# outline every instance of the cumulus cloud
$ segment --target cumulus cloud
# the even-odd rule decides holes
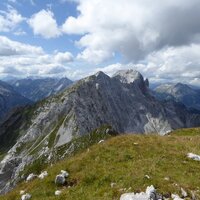
[[[189,1],[185,0],[162,0],[164,1],[156,0],[153,3],[149,0],[140,0],[136,1],[130,0],[79,0],[77,9],[80,14],[76,17],[70,16],[65,22],[62,27],[63,31],[68,34],[79,34],[83,37],[76,43],[84,49],[77,57],[94,62],[101,62],[113,56],[117,52],[125,56],[127,60],[135,62],[144,59],[147,55],[153,51],[161,49],[167,46],[179,46],[188,44],[197,40],[199,43],[200,23],[199,19],[200,15],[199,9],[200,3],[198,0],[193,0]]]
[[[20,13],[19,14],[17,10],[10,6],[8,6],[7,11],[0,10],[0,32],[8,32],[13,30],[25,19]]]
[[[41,47],[33,46],[26,44],[14,41],[11,40],[4,36],[0,36],[0,56],[7,56],[18,55],[35,54],[35,55],[42,54],[44,53],[42,48]]]
[[[64,52],[64,53],[62,52],[58,52],[55,56],[54,58],[56,62],[57,61],[59,63],[66,63],[72,61],[73,61],[73,55],[69,52]]]
[[[32,16],[31,17],[28,21],[28,23],[33,30],[34,34],[36,35],[40,35],[47,39],[52,38],[53,38],[57,37],[61,35],[61,31],[60,31],[54,16],[53,12],[49,10],[44,10],[44,9],[36,13]]]
[[[57,52],[52,54],[48,54],[41,48],[43,47],[33,46],[11,40],[4,36],[0,36],[0,75],[3,76],[8,75],[19,76],[28,76],[32,75],[43,76],[49,76],[66,73],[73,70],[68,66],[73,60],[73,55],[69,52]]]

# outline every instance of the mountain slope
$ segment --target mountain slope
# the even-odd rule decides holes
[[[16,144],[10,149],[1,163],[0,167],[2,174],[0,189],[5,192],[13,185],[9,182],[5,185],[7,179],[18,180],[20,172],[25,166],[39,158],[48,155],[48,160],[53,159],[53,154],[56,149],[68,143],[73,139],[89,133],[95,129],[103,125],[111,125],[113,129],[120,133],[155,133],[163,135],[174,129],[185,127],[194,127],[200,125],[200,115],[191,113],[182,105],[171,102],[162,103],[156,100],[151,94],[148,87],[148,80],[145,81],[140,73],[132,70],[126,71],[119,71],[112,78],[101,72],[81,80],[67,89],[67,90],[60,94],[39,102],[30,109],[26,110],[30,114],[27,122],[21,119],[17,120],[17,124],[22,124],[15,129],[16,119],[14,115],[4,124],[0,126],[1,138],[8,134],[11,136],[16,134],[16,130],[19,137],[14,139]],[[7,175],[3,174],[5,170]],[[15,163],[12,165],[8,164]]]
[[[161,100],[175,100],[176,102],[180,102],[182,103],[189,108],[197,109],[200,110],[200,91],[196,90],[185,84],[178,83],[176,84],[165,84],[161,85],[156,88],[155,89],[157,98]]]
[[[170,137],[166,136],[163,137],[154,135],[145,136],[143,135],[124,135],[111,138],[99,144],[88,147],[82,152],[80,152],[70,158],[66,158],[62,161],[46,168],[48,175],[45,179],[41,180],[37,179],[27,183],[24,181],[15,189],[10,193],[4,196],[0,197],[0,200],[15,200],[20,199],[20,190],[24,190],[32,195],[32,199],[55,200],[53,199],[80,200],[84,199],[91,200],[97,199],[108,200],[119,199],[122,194],[128,192],[138,192],[145,191],[147,186],[154,185],[158,192],[169,198],[172,193],[181,195],[181,188],[188,192],[188,199],[192,199],[192,195],[196,199],[200,199],[200,194],[199,189],[200,181],[199,177],[200,163],[186,157],[189,152],[200,154],[200,129],[185,129],[172,133]],[[54,179],[61,170],[67,170],[69,173],[68,183],[64,186],[55,186]],[[55,190],[62,190],[61,196],[55,196]]]
[[[0,123],[5,119],[6,115],[8,115],[14,108],[26,105],[31,103],[31,101],[22,96],[15,91],[11,86],[4,82],[0,81]]]
[[[27,79],[15,80],[17,81],[12,81],[11,84],[16,91],[25,97],[30,99],[31,100],[36,102],[37,101],[45,98],[51,95],[56,94],[63,91],[71,84],[72,84],[72,81],[67,78],[55,79],[57,78],[49,78],[37,79],[25,78]]]

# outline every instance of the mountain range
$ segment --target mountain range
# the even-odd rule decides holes
[[[156,96],[159,100],[171,100],[182,103],[187,107],[190,109],[195,109],[200,110],[200,90],[193,88],[188,85],[180,83],[176,83],[178,84],[163,84],[155,88],[155,92]]]
[[[17,110],[15,113],[0,126],[0,142],[1,140],[0,151],[6,155],[1,162],[0,167],[0,188],[2,193],[9,191],[20,179],[20,175],[26,166],[40,158],[45,162],[50,162],[55,159],[58,149],[63,149],[63,155],[73,149],[73,142],[70,148],[67,144],[77,138],[90,133],[99,127],[106,126],[110,126],[113,128],[107,128],[105,132],[132,133],[148,134],[152,133],[162,135],[168,134],[174,129],[200,126],[200,115],[186,108],[183,104],[172,101],[163,102],[156,99],[149,88],[149,83],[148,79],[144,80],[143,76],[139,72],[132,70],[122,70],[110,77],[102,72],[100,72],[85,78],[75,83],[64,91],[56,95],[45,99],[27,108]],[[8,137],[13,139],[6,143]]]
[[[0,124],[3,121],[12,110],[12,109],[16,107],[20,107],[24,106],[28,104],[31,104],[31,101],[18,93],[9,85],[6,83],[2,81],[0,81]]]
[[[72,81],[67,78],[59,78],[61,79],[55,78],[27,78],[18,80],[10,81],[9,80],[10,85],[14,88],[14,90],[23,96],[29,99],[34,102],[41,100],[51,95],[53,95],[63,91],[64,90],[71,84],[72,84]]]

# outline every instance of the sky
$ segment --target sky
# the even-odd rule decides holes
[[[16,77],[21,78],[29,76],[36,76],[44,77],[49,76],[58,77],[65,76],[73,80],[76,80],[99,71],[103,71],[110,75],[121,69],[134,69],[140,71],[144,77],[149,78],[151,83],[180,82],[200,86],[200,1],[198,0],[129,0],[0,0],[0,79],[11,77]]]

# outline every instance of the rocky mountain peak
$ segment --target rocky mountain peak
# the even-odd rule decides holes
[[[110,77],[103,72],[101,71],[100,71],[95,74],[95,75],[98,80],[100,79],[104,80],[110,78]]]
[[[122,83],[126,83],[129,84],[135,82],[144,82],[143,76],[142,76],[140,72],[137,71],[132,69],[127,69],[129,70],[120,70],[116,72],[113,76],[114,77],[119,79]]]

